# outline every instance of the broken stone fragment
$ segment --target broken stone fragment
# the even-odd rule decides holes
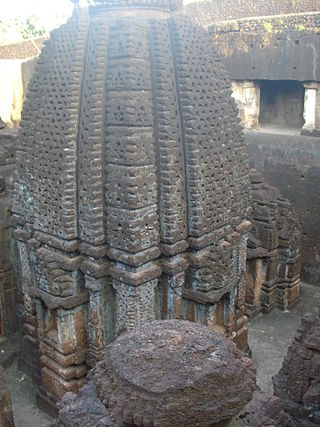
[[[121,336],[106,348],[104,358],[89,375],[89,381],[78,396],[68,393],[60,404],[59,418],[53,426],[58,427],[81,426],[127,426],[196,427],[226,425],[243,407],[251,398],[256,386],[255,381],[256,371],[252,361],[236,348],[235,344],[221,335],[204,326],[186,321],[171,320],[153,322]]]
[[[59,412],[58,418],[52,423],[50,427],[72,427],[76,426],[83,427],[116,427],[111,422],[106,409],[97,396],[94,383],[90,380],[80,391],[79,395],[71,392],[66,393],[58,404]]]
[[[293,418],[294,422],[294,426],[312,427],[320,424],[320,323],[320,315],[308,314],[303,317],[292,344],[289,348],[281,369],[273,378],[274,390],[274,394],[283,400],[285,409]]]
[[[293,427],[292,420],[290,416],[284,411],[284,404],[279,398],[259,390],[256,390],[251,401],[245,406],[241,412],[228,427],[262,427],[266,426],[273,427]]]

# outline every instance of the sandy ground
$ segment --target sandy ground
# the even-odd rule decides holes
[[[30,377],[17,369],[17,358],[10,367],[5,369],[5,377],[11,393],[11,396],[15,421],[15,427],[46,427],[52,419],[37,408],[36,403],[36,389],[32,384]]]

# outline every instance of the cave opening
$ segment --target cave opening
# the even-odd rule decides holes
[[[303,83],[298,81],[286,80],[272,81],[274,80],[260,80],[260,112],[259,121],[261,128],[268,128],[301,129],[304,123],[303,115],[304,95],[304,90]]]

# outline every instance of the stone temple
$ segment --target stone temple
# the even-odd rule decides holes
[[[88,368],[101,359],[105,346],[124,331],[155,319],[185,319],[207,325],[233,338],[240,348],[245,348],[247,340],[244,311],[247,238],[250,224],[247,220],[249,201],[248,168],[244,140],[226,71],[207,33],[187,18],[173,14],[174,5],[168,0],[99,0],[87,8],[77,8],[68,23],[52,33],[43,50],[30,84],[22,115],[12,218],[19,251],[21,285],[25,312],[23,318],[24,327],[23,356],[25,364],[40,386],[38,398],[41,407],[47,410],[67,391],[77,391],[82,385]]]

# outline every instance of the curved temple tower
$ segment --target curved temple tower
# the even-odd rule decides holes
[[[21,283],[25,307],[24,361],[40,384],[39,401],[45,410],[68,390],[76,391],[82,385],[88,366],[93,366],[100,357],[106,344],[123,331],[154,319],[181,318],[209,325],[234,338],[240,347],[246,346],[246,331],[243,327],[246,243],[250,223],[246,221],[249,181],[244,142],[225,69],[208,35],[185,18],[171,14],[172,5],[168,0],[97,1],[89,8],[77,8],[68,23],[52,33],[44,48],[32,79],[23,112],[13,210],[20,257]],[[40,357],[41,377],[37,372]]]

